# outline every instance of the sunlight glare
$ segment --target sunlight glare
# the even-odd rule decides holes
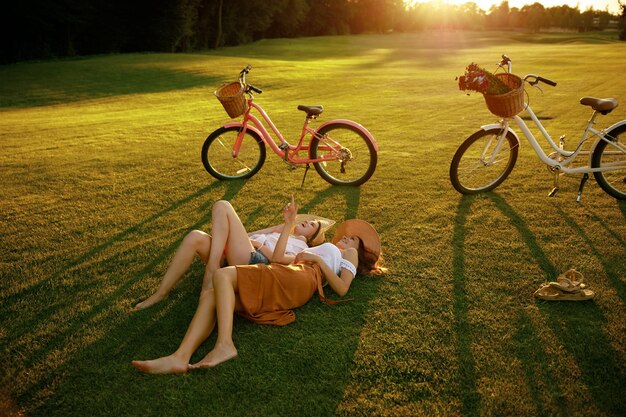
[[[566,5],[573,8],[577,7],[582,13],[590,7],[596,10],[607,10],[611,13],[617,15],[620,13],[619,0],[545,0],[540,2],[545,8]],[[489,11],[491,7],[500,5],[503,1],[501,0],[440,0],[404,0],[407,5],[413,5],[417,3],[423,3],[427,2],[438,3],[446,3],[459,5],[467,3],[475,3],[478,7],[487,12]],[[533,0],[508,0],[509,7],[514,7],[521,8],[525,5],[537,2]]]

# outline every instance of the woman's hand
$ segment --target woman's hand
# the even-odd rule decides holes
[[[293,195],[291,197],[291,202],[286,205],[283,209],[283,216],[286,224],[292,225],[295,224],[298,207],[296,203],[295,204],[295,199]]]
[[[285,264],[292,261],[294,257],[285,255],[285,252],[289,238],[295,227],[296,217],[298,208],[293,195],[291,197],[291,202],[286,205],[283,209],[283,215],[285,222],[272,254],[269,258],[271,262],[276,262]]]
[[[295,263],[304,262],[310,262],[315,263],[319,262],[320,258],[319,256],[313,253],[307,251],[303,251],[303,252],[298,253],[295,258]]]

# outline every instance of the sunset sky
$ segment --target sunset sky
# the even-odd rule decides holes
[[[541,1],[537,1],[545,7],[551,7],[563,5],[567,5],[571,7],[578,7],[580,11],[585,11],[587,8],[592,7],[597,10],[604,10],[608,7],[608,11],[614,14],[619,14],[620,9],[619,7],[618,0],[582,0],[578,1],[574,0],[545,0]],[[486,11],[493,5],[498,5],[502,3],[502,0],[473,0],[479,7]],[[516,7],[520,8],[526,4],[532,4],[536,2],[532,0],[508,0],[510,7]],[[469,0],[445,0],[445,2],[453,4],[460,4],[467,3]],[[406,3],[424,2],[429,0],[408,0]]]

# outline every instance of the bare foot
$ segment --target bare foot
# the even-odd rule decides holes
[[[188,371],[189,366],[187,362],[172,355],[158,359],[146,361],[132,361],[132,365],[137,369],[142,372],[150,374],[161,374],[184,373]]]
[[[237,355],[237,351],[234,345],[231,344],[227,345],[216,345],[213,350],[206,355],[202,360],[195,364],[189,366],[190,370],[198,369],[211,368],[236,357]]]
[[[161,295],[157,293],[155,293],[145,300],[136,304],[134,308],[133,309],[134,311],[138,311],[149,307],[161,301],[167,297],[167,295]]]

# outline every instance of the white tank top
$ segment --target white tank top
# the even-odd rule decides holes
[[[273,252],[275,249],[278,240],[280,236],[280,233],[270,233],[268,234],[256,234],[249,236],[250,240],[254,240],[267,247]],[[285,250],[285,254],[294,256],[304,250],[308,249],[308,246],[306,242],[291,235],[290,234]]]
[[[338,247],[331,243],[327,242],[315,247],[309,248],[306,250],[321,257],[324,262],[338,275],[340,275],[342,267],[346,269],[356,276],[356,268],[351,262],[343,258]]]

